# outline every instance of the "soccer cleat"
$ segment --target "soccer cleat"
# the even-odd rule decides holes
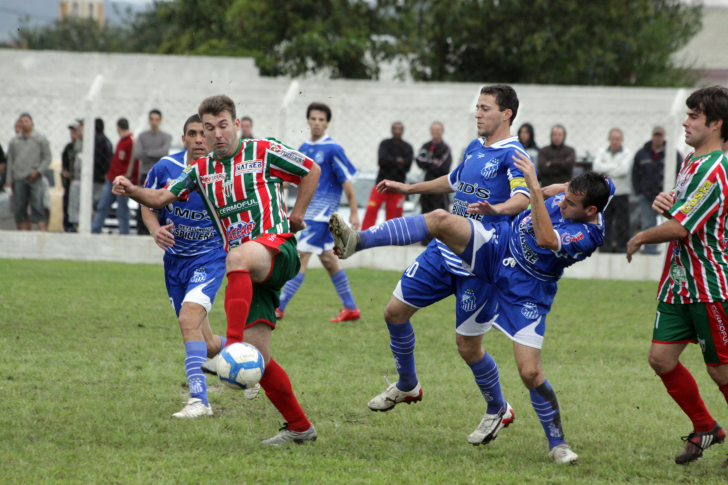
[[[205,406],[199,398],[192,398],[188,400],[188,401],[186,406],[179,412],[173,414],[172,417],[177,418],[184,418],[188,419],[193,418],[197,418],[203,416],[212,416],[213,412],[210,406]]]
[[[578,459],[578,455],[572,451],[568,444],[560,444],[551,449],[549,453],[549,457],[553,459],[556,463],[560,464],[571,463],[576,463]]]
[[[217,366],[219,359],[219,353],[213,357],[205,362],[205,363],[201,365],[200,369],[205,373],[213,375],[217,375]]]
[[[390,385],[385,391],[369,401],[368,406],[372,411],[379,412],[385,412],[394,408],[396,404],[404,403],[409,404],[414,402],[418,402],[422,400],[423,391],[419,381],[415,388],[410,391],[402,391],[396,387],[396,383],[392,383],[385,377],[386,382]]]
[[[505,408],[494,414],[485,414],[476,430],[468,436],[468,442],[475,446],[482,444],[487,444],[496,438],[501,429],[506,428],[515,420],[515,413],[507,402]]]
[[[256,385],[250,388],[246,389],[243,390],[244,395],[247,400],[252,400],[258,397],[259,392],[261,387],[260,388],[260,384],[256,384]]]
[[[280,310],[281,309],[276,308],[275,311],[275,315],[277,320],[279,320],[283,319],[284,315],[285,312]]]
[[[276,446],[280,446],[288,442],[293,442],[299,444],[311,441],[316,441],[317,437],[317,433],[312,423],[310,427],[307,431],[301,432],[296,432],[288,429],[288,423],[284,423],[284,426],[279,429],[279,433],[274,437],[261,441],[261,444]]]
[[[690,433],[688,436],[680,438],[687,443],[685,449],[676,456],[675,463],[681,465],[690,463],[695,461],[703,455],[703,451],[714,444],[722,444],[725,440],[726,432],[716,421],[714,429],[710,432],[698,433]]]
[[[329,225],[329,229],[334,238],[334,251],[340,259],[346,259],[355,253],[357,245],[360,239],[358,233],[350,227],[339,213],[333,213],[330,218]]]
[[[360,312],[358,309],[352,310],[346,309],[348,308],[343,308],[338,315],[338,316],[329,320],[331,322],[342,322],[356,320],[360,319]]]

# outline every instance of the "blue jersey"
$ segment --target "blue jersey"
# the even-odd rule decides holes
[[[508,221],[512,216],[502,215],[487,216],[466,212],[469,204],[486,200],[493,205],[504,202],[518,193],[531,197],[522,173],[515,165],[513,157],[517,151],[531,159],[517,138],[513,136],[489,146],[484,146],[485,138],[474,139],[466,149],[462,163],[449,175],[449,184],[455,193],[452,210],[453,214],[480,221],[493,222]],[[464,276],[472,275],[463,267],[462,260],[438,240],[434,240],[447,264],[448,268],[452,273]]]
[[[522,269],[535,278],[544,281],[556,282],[563,275],[564,269],[587,258],[603,243],[604,233],[603,214],[599,212],[597,223],[583,223],[566,220],[561,215],[559,203],[565,196],[561,193],[546,200],[545,202],[551,221],[558,238],[558,249],[555,251],[537,246],[530,209],[523,212],[511,222],[508,238],[509,242],[509,250],[516,262]],[[613,182],[607,178],[610,188],[610,201],[615,189]]]
[[[212,251],[220,251],[224,256],[223,242],[216,232],[212,222],[206,210],[201,197],[197,192],[192,192],[187,202],[177,201],[159,210],[151,209],[159,213],[159,221],[161,225],[174,223],[174,245],[165,252],[170,255],[186,257],[195,256]],[[187,152],[183,151],[160,159],[149,172],[144,187],[155,189],[164,188],[169,182],[178,178],[187,166]]]
[[[346,156],[342,147],[325,134],[321,139],[314,142],[309,140],[301,145],[299,151],[315,161],[321,167],[321,173],[316,191],[304,217],[305,220],[324,222],[328,222],[331,214],[338,209],[342,191],[342,184],[352,178],[358,172]]]

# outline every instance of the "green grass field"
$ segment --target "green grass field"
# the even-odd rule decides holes
[[[717,445],[695,464],[680,468],[672,461],[691,425],[646,363],[655,306],[655,283],[563,280],[548,323],[543,367],[560,400],[566,437],[581,459],[577,466],[557,466],[548,460],[546,438],[516,372],[510,340],[495,330],[486,335],[485,346],[499,364],[504,393],[516,412],[516,421],[488,446],[470,447],[465,438],[479,423],[486,406],[466,365],[459,359],[454,342],[454,298],[422,311],[412,320],[417,334],[416,360],[425,393],[423,402],[384,413],[371,413],[365,403],[385,388],[384,374],[397,379],[381,314],[400,273],[360,269],[347,272],[364,318],[356,323],[329,324],[341,305],[324,270],[312,270],[273,336],[273,355],[287,371],[302,405],[320,434],[317,443],[276,448],[261,447],[258,442],[275,434],[282,419],[263,395],[252,402],[208,377],[214,417],[188,421],[170,418],[187,400],[182,339],[164,287],[162,266],[48,261],[0,260],[0,484],[76,483],[171,484],[225,483],[405,484],[726,483],[728,472],[719,470],[727,450]],[[728,423],[725,401],[704,370],[699,350],[691,345],[682,361],[696,376],[705,401],[717,419]],[[214,331],[225,333],[222,293],[210,316]]]

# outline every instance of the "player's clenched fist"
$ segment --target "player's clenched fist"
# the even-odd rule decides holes
[[[405,184],[388,180],[383,180],[377,184],[376,189],[378,193],[395,193],[400,194],[407,195],[406,190],[406,186]]]
[[[112,193],[115,195],[127,196],[131,196],[135,187],[126,177],[120,175],[114,179]]]

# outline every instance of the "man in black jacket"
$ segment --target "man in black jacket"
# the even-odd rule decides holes
[[[65,147],[62,153],[62,165],[61,180],[64,191],[63,198],[63,227],[65,232],[76,232],[74,225],[70,223],[69,218],[68,211],[70,188],[72,180],[72,175],[75,156],[75,152],[74,145],[78,136],[77,131],[80,125],[76,122],[68,126],[70,137],[70,141]]]
[[[94,155],[93,190],[93,205],[94,211],[101,195],[106,179],[106,173],[108,172],[113,156],[113,147],[110,141],[104,133],[104,123],[102,119],[96,117],[95,122]]]
[[[431,181],[450,173],[452,158],[450,147],[443,140],[444,128],[441,122],[434,122],[431,126],[431,141],[425,143],[421,148],[416,158],[416,163],[425,173],[424,182]],[[420,196],[420,203],[423,214],[439,209],[449,210],[449,198],[448,194],[424,194]]]
[[[376,181],[371,192],[361,230],[365,230],[376,224],[377,214],[382,204],[386,203],[386,220],[402,217],[405,197],[404,195],[389,193],[381,194],[376,191],[377,184],[385,179],[404,183],[408,172],[412,164],[413,156],[413,147],[402,139],[404,128],[402,122],[394,122],[391,128],[392,138],[383,140],[380,144],[378,152],[378,160],[379,170]]]
[[[632,181],[635,192],[639,197],[640,203],[641,227],[642,231],[656,226],[658,213],[652,209],[653,201],[663,189],[665,149],[665,129],[657,125],[652,131],[652,137],[635,155],[632,172]],[[644,245],[642,254],[658,254],[658,245]],[[682,160],[681,153],[677,152],[677,163],[676,172],[680,170]]]

